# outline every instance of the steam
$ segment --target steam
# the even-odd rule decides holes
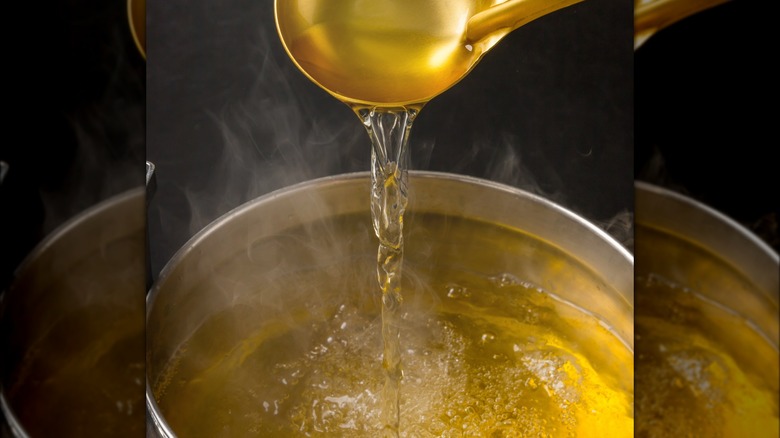
[[[683,194],[690,195],[689,191],[681,184],[674,180],[667,167],[667,161],[662,152],[658,147],[654,145],[651,150],[646,162],[643,167],[635,177],[640,180],[650,181],[656,184],[664,186]]]
[[[628,250],[633,253],[634,245],[634,214],[628,210],[624,210],[619,212],[613,217],[606,220],[597,220],[593,221],[595,224],[606,232]]]
[[[4,180],[6,175],[9,167],[8,165],[9,164],[4,161],[0,161],[0,183],[1,185]]]
[[[300,90],[300,81],[306,80],[287,60],[279,59],[278,42],[269,35],[260,33],[248,60],[248,68],[256,79],[246,92],[243,98],[225,103],[220,109],[208,112],[209,119],[218,129],[221,139],[217,159],[202,177],[207,182],[199,188],[189,187],[182,189],[191,210],[189,230],[193,234],[224,213],[254,198],[286,186],[324,176],[369,169],[370,145],[364,129],[355,115],[348,108],[324,92],[314,98]],[[342,111],[324,113],[318,97]]]
[[[40,193],[45,213],[43,229],[48,233],[65,220],[104,199],[143,184],[143,162],[145,141],[143,87],[142,78],[137,75],[130,63],[130,55],[124,45],[123,31],[118,21],[108,32],[109,48],[100,60],[97,67],[106,80],[102,89],[86,92],[94,95],[94,99],[72,105],[68,102],[62,114],[63,119],[60,125],[40,127],[45,130],[58,131],[72,138],[72,156],[54,164],[54,174],[62,175],[62,180],[51,179],[52,175],[42,176],[44,181],[56,181],[54,185],[46,185]],[[57,143],[43,146],[47,150],[52,150],[53,157],[63,158],[69,146],[66,138],[50,136],[45,140]]]
[[[502,135],[502,140],[498,145],[487,167],[487,174],[491,180],[519,188],[523,190],[540,196],[557,203],[565,204],[565,195],[553,187],[560,187],[564,184],[553,165],[546,166],[548,178],[551,182],[549,190],[541,186],[530,167],[525,162],[518,146],[519,141],[516,136],[506,133]]]
[[[562,188],[567,183],[557,170],[559,163],[547,162],[542,166],[532,167],[525,155],[532,152],[524,152],[523,146],[517,136],[511,133],[503,133],[496,144],[489,144],[474,142],[455,166],[456,172],[468,169],[469,165],[482,157],[489,151],[489,158],[484,173],[484,178],[514,187],[539,196],[564,207],[581,216],[603,230],[628,250],[633,252],[633,213],[626,208],[607,218],[593,217],[578,209]],[[585,165],[584,161],[594,154],[594,148],[590,147],[587,152],[576,150],[577,158],[565,158],[573,161],[573,165]],[[423,149],[431,151],[432,147],[427,147]]]

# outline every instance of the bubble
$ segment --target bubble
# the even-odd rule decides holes
[[[431,312],[429,307],[407,307],[401,333],[403,377],[400,390],[400,437],[514,436],[513,431],[528,431],[523,436],[546,436],[567,422],[575,422],[584,411],[574,403],[582,373],[564,348],[552,348],[569,342],[552,334],[549,326],[523,324],[522,318],[506,318],[506,301],[498,308],[484,309],[491,301],[448,303],[445,294],[461,295],[467,287],[452,283],[437,292],[456,312]],[[319,322],[299,355],[284,356],[286,347],[301,337],[292,336],[276,343],[283,348],[273,351],[273,363],[261,377],[264,386],[256,391],[269,401],[254,400],[256,410],[267,435],[328,436],[360,437],[376,436],[381,427],[381,404],[384,380],[382,366],[381,318],[353,305],[339,305],[338,318]],[[522,313],[532,307],[531,301],[518,299]]]
[[[457,285],[448,285],[446,288],[446,297],[454,299],[465,299],[470,297],[471,295],[470,291],[465,287]]]
[[[492,283],[500,288],[512,286],[517,285],[523,283],[518,278],[511,274],[507,273],[502,273],[490,278],[490,280]]]
[[[495,341],[496,337],[495,333],[489,332],[484,332],[480,337],[480,343],[484,345],[492,342]]]

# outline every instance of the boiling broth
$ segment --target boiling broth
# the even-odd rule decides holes
[[[74,437],[93,436],[134,437],[144,433],[145,424],[144,385],[144,341],[142,319],[108,306],[94,305],[69,313],[53,326],[51,334],[29,349],[14,385],[6,389],[9,402],[16,418],[31,437],[45,436]]]
[[[638,276],[636,283],[636,391],[637,437],[695,436],[730,437],[776,437],[778,430],[778,349],[742,316],[690,289],[653,273]]]
[[[143,283],[144,267],[142,258],[144,241],[140,227],[127,237],[103,243],[98,252],[89,239],[80,234],[84,228],[98,236],[109,234],[101,226],[79,228],[62,235],[29,265],[24,266],[11,294],[5,296],[8,314],[5,328],[10,335],[3,352],[4,382],[3,394],[16,420],[30,437],[137,436],[145,431],[145,355]],[[90,251],[75,261],[69,260],[76,252],[60,252],[69,239],[77,241]]]
[[[418,214],[408,218],[411,226],[404,266],[404,304],[399,316],[403,366],[400,397],[399,436],[486,436],[628,436],[633,430],[633,357],[630,348],[601,320],[552,293],[525,280],[521,266],[565,264],[565,255],[516,230],[461,218]],[[275,236],[241,251],[194,294],[229,294],[229,305],[196,324],[191,337],[181,345],[152,386],[158,406],[178,436],[297,436],[314,435],[365,436],[382,430],[383,371],[374,365],[382,360],[381,313],[372,266],[377,266],[369,220],[360,215]],[[593,274],[572,264],[568,274],[586,277]],[[238,285],[226,279],[247,278],[248,284]],[[244,266],[246,256],[257,269]]]

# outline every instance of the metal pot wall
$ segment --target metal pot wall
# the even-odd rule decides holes
[[[106,200],[76,216],[53,232],[31,252],[17,270],[11,285],[2,298],[2,408],[7,433],[17,437],[60,436],[64,437],[103,436],[140,436],[145,431],[144,386],[144,296],[145,248],[144,189],[139,187]]]
[[[367,307],[376,302],[376,243],[370,223],[368,172],[317,179],[282,189],[238,207],[200,231],[170,260],[151,289],[147,304],[147,399],[151,432],[160,436],[176,436],[169,420],[176,410],[161,408],[158,398],[166,385],[177,382],[179,370],[209,366],[225,359],[224,350],[250,342],[257,330],[265,331],[281,320],[283,325],[306,325],[327,313],[311,310],[310,303],[340,303],[344,296],[334,298],[329,294],[369,294]],[[628,346],[633,346],[633,259],[629,252],[600,229],[560,206],[526,192],[484,180],[463,176],[430,172],[411,172],[405,235],[405,278],[407,266],[454,265],[456,271],[501,272],[534,284],[596,315]],[[514,237],[498,242],[478,228],[470,235],[456,232],[460,217],[497,227]],[[220,320],[219,335],[205,337],[207,345],[192,340],[195,333],[213,326],[215,317]],[[437,231],[420,226],[429,214],[446,218]],[[427,279],[422,275],[408,279],[420,286]],[[210,394],[216,411],[222,395]],[[360,220],[341,222],[341,218],[356,217]],[[633,386],[633,374],[626,383]],[[406,297],[411,303],[418,298]]]

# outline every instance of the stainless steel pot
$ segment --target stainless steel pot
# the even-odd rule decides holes
[[[691,433],[730,436],[776,436],[778,424],[778,390],[780,386],[778,350],[779,324],[780,265],[777,254],[763,241],[729,217],[689,197],[652,184],[636,182],[635,202],[636,336],[636,431],[643,436],[682,436]]]
[[[304,324],[323,315],[309,305],[314,302],[339,303],[328,294],[358,294],[363,290],[375,297],[376,244],[370,222],[368,172],[322,178],[286,188],[247,203],[224,215],[197,234],[167,263],[149,293],[147,305],[147,398],[150,432],[159,436],[176,436],[168,420],[175,411],[161,409],[156,397],[168,383],[177,381],[177,370],[204,366],[223,357],[224,348],[249,340],[255,330],[265,330],[264,321],[283,319],[286,324]],[[410,172],[410,201],[406,219],[405,266],[427,266],[446,263],[463,270],[509,274],[554,293],[600,318],[630,348],[633,344],[633,260],[631,254],[607,234],[579,216],[541,197],[508,186],[464,176],[430,172]],[[468,235],[456,233],[458,220],[463,218],[499,228],[514,238],[498,241],[479,229]],[[215,316],[223,326],[219,340],[207,336],[207,346],[191,341],[193,334],[214,324]],[[429,214],[444,218],[439,229],[431,230],[419,226]],[[424,283],[426,279],[418,275],[408,281]],[[213,394],[214,406],[219,403],[220,394]],[[357,216],[359,221],[340,220]]]
[[[138,436],[145,431],[144,400],[144,353],[145,191],[141,187],[118,195],[83,212],[54,231],[31,252],[17,270],[11,285],[2,295],[2,409],[7,433],[17,437],[56,436]]]
[[[735,311],[755,324],[776,346],[780,344],[780,336],[778,332],[778,306],[780,290],[780,264],[777,253],[758,237],[729,217],[708,206],[689,197],[659,186],[637,181],[635,195],[636,213],[635,217],[636,231],[635,244],[636,270],[637,274],[657,273],[676,283],[689,287],[709,298]]]

